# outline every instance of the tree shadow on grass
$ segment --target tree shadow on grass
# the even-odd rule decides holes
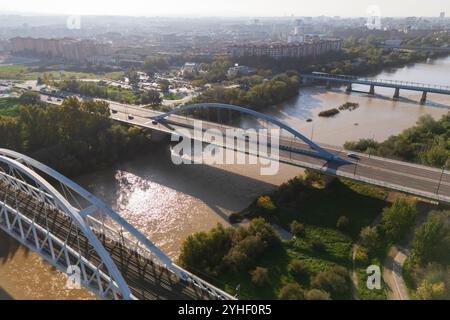
[[[388,204],[385,200],[359,192],[349,186],[338,179],[334,179],[326,188],[322,189],[310,188],[306,191],[306,195],[300,200],[294,203],[288,204],[284,208],[280,208],[280,222],[287,228],[292,220],[297,220],[303,223],[316,226],[336,228],[336,223],[340,216],[346,216],[349,220],[349,226],[343,231],[355,240],[357,238],[362,227],[369,225],[381,211]]]

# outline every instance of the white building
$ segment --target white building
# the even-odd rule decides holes
[[[196,63],[190,62],[186,62],[182,68],[181,69],[181,74],[183,77],[186,73],[190,74],[195,73],[199,71],[199,65]]]

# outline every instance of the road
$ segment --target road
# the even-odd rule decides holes
[[[357,160],[348,156],[346,151],[338,147],[319,144],[326,150],[338,155],[343,159],[349,161],[346,164],[331,162],[300,153],[280,149],[279,156],[282,162],[322,171],[326,173],[368,183],[446,203],[450,203],[450,171],[394,160],[371,156],[364,154],[356,154],[359,159]],[[168,119],[168,123],[160,123],[154,124],[150,118],[162,113],[133,106],[110,102],[110,106],[113,111],[112,118],[118,121],[163,132],[171,133],[175,129],[187,128],[193,124],[192,119],[181,116],[172,116]],[[298,139],[293,139],[283,135],[280,140],[280,145],[288,148],[311,149]],[[213,128],[223,131],[231,127],[203,121],[203,129]]]
[[[344,164],[335,162],[330,162],[304,154],[290,151],[294,148],[312,151],[306,144],[297,139],[282,135],[279,143],[284,149],[279,149],[279,160],[284,163],[320,171],[327,174],[350,179],[375,185],[444,203],[450,204],[450,172],[446,170],[363,154],[357,153],[357,160],[348,156],[348,152],[340,147],[317,143],[324,149],[337,155],[348,162]],[[153,123],[151,117],[163,114],[157,111],[146,109],[142,107],[106,100],[109,104],[112,111],[112,119],[125,123],[171,134],[176,129],[187,129],[192,132],[193,119],[183,116],[173,115],[167,118],[167,123]],[[203,129],[217,129],[223,132],[227,129],[235,129],[232,127],[202,120]],[[41,95],[42,100],[47,101],[47,95]],[[54,97],[52,103],[61,104]]]

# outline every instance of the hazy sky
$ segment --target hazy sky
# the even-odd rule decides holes
[[[440,11],[444,11],[450,16],[450,0],[155,0],[47,0],[0,0],[0,12],[44,13],[59,14],[125,15],[160,16],[174,15],[219,16],[283,16],[287,15],[306,16],[317,16],[321,15],[334,16],[365,16],[367,8],[372,5],[376,5],[380,8],[382,16],[438,16]]]

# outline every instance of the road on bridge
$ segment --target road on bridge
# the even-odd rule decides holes
[[[280,160],[286,163],[308,168],[320,170],[329,174],[364,182],[438,201],[450,203],[450,172],[446,170],[362,154],[357,154],[358,160],[348,156],[348,152],[338,147],[319,144],[320,146],[349,162],[345,164],[331,162],[303,154],[280,149]],[[162,123],[154,124],[150,118],[151,117],[163,114],[160,112],[114,102],[110,102],[110,107],[114,112],[112,118],[119,121],[163,132],[169,133],[176,129],[192,126],[193,120],[182,116],[171,116],[168,120],[171,125]],[[298,139],[294,140],[283,136],[280,141],[280,146],[287,148],[297,148],[306,150],[310,149],[307,145]],[[202,121],[203,129],[212,128],[222,130],[232,127],[210,122]],[[132,119],[127,116],[131,115]]]

